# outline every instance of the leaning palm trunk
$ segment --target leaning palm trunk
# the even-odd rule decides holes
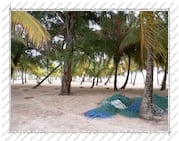
[[[108,82],[110,82],[111,75],[109,75],[105,83],[103,84],[106,85],[107,85]]]
[[[145,45],[147,52],[147,64],[146,62],[147,67],[146,70],[147,72],[145,84],[144,93],[140,109],[139,113],[140,117],[145,118],[143,119],[151,120],[153,117],[152,101],[153,87],[153,68],[154,64],[153,61],[153,57],[154,39],[153,41],[154,35],[154,28],[155,24],[154,23],[154,13],[150,11],[146,11],[148,12],[140,13],[141,38],[141,47],[142,49]],[[146,20],[144,23],[144,19]]]
[[[165,90],[166,89],[166,85],[167,75],[167,67],[165,67],[164,74],[164,76],[162,82],[161,90]]]
[[[46,77],[39,82],[38,81],[37,85],[36,85],[32,88],[36,88],[42,84],[45,80],[49,78],[49,76],[55,72],[61,65],[61,63],[58,65],[49,73],[48,74]]]
[[[95,76],[92,81],[92,84],[90,88],[93,88],[95,83]]]
[[[132,84],[135,85],[137,74],[137,70],[135,73],[134,80]]]
[[[80,84],[81,86],[84,81],[85,83],[85,75],[83,75],[82,80],[81,80]]]
[[[116,55],[114,58],[115,71],[114,74],[114,90],[117,91],[118,90],[117,85],[117,77],[118,69],[119,59]]]
[[[130,58],[130,54],[128,57],[128,67],[127,76],[125,82],[121,88],[119,89],[125,89],[126,86],[128,82],[130,70],[130,61],[131,63]]]

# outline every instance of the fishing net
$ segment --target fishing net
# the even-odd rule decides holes
[[[114,116],[112,115],[120,114],[129,117],[139,117],[139,111],[142,100],[142,98],[141,97],[133,98],[129,98],[124,96],[120,94],[114,94],[114,95],[104,100],[100,106],[100,107],[90,110],[84,113],[85,116],[91,118],[108,118]],[[165,97],[161,96],[157,94],[154,94],[153,97],[153,103],[152,107],[153,109],[153,113],[156,115],[163,115],[168,108],[168,99]]]

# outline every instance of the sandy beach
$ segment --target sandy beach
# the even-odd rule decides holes
[[[168,115],[164,116],[161,121],[149,121],[139,118],[129,118],[118,114],[110,118],[104,119],[97,118],[95,119],[91,119],[84,116],[83,113],[91,109],[98,107],[103,100],[108,97],[115,93],[111,87],[101,87],[99,86],[92,89],[86,86],[85,84],[82,88],[80,85],[72,85],[72,94],[67,96],[62,95],[58,95],[60,92],[60,85],[43,85],[35,89],[32,89],[32,84],[27,85],[12,84],[11,89],[11,101],[10,124],[10,131],[13,132],[151,132],[168,131]],[[128,97],[137,97],[143,95],[143,89],[139,88],[130,88],[130,87],[124,90],[119,90],[120,93]],[[161,91],[158,89],[154,89],[154,93],[156,93],[167,96],[168,93],[167,90]]]

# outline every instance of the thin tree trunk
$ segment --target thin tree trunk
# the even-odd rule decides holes
[[[23,51],[21,48],[20,51],[19,49],[13,60],[14,66],[17,66],[17,62],[18,63],[20,58]],[[11,78],[14,72],[14,67],[11,66]]]
[[[157,85],[159,85],[159,75],[158,77],[159,72],[159,68],[157,66]]]
[[[117,85],[117,80],[118,66],[118,62],[116,58],[114,62],[115,64],[115,68],[114,81],[114,90],[118,91],[116,90],[118,90]]]
[[[61,65],[62,64],[60,64],[56,66],[46,77],[39,82],[37,82],[39,83],[32,88],[36,88],[42,84],[50,75],[58,69]]]
[[[25,78],[23,79],[25,79],[25,83],[27,83],[27,70],[25,68],[24,73]]]
[[[106,84],[110,81],[111,75],[109,75],[105,83],[104,84],[104,85],[108,85]]]
[[[120,89],[125,89],[126,86],[128,81],[130,70],[130,54],[128,57],[128,68],[126,80],[124,84]]]
[[[97,77],[96,86],[98,86],[99,81],[99,77]]]
[[[85,76],[84,74],[80,83],[81,86],[82,84],[85,80]]]
[[[137,75],[137,71],[136,70],[134,78],[133,85],[135,85]]]
[[[90,88],[93,88],[95,83],[95,78],[93,78],[92,84]]]
[[[132,78],[133,72],[131,72],[131,82],[130,82],[132,85]]]
[[[110,79],[112,75],[111,74],[113,73],[114,69],[112,69],[110,73],[108,74],[110,74],[107,79],[105,83],[103,84],[106,85],[108,84],[106,83],[110,83]]]
[[[24,72],[22,68],[21,73],[21,79],[23,85],[24,83]]]
[[[46,68],[47,74],[48,76],[49,70],[49,51],[48,49],[46,56],[47,57],[46,62]],[[48,78],[47,80],[49,84],[53,84],[52,83],[49,77]]]
[[[161,91],[166,89],[166,85],[167,75],[167,67],[165,67],[164,74],[162,82]]]

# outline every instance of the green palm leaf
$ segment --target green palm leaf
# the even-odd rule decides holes
[[[31,15],[26,12],[20,11],[12,11],[11,14],[11,25],[14,29],[15,25],[18,25],[19,24],[23,26],[23,27],[26,31],[27,33],[28,31],[28,39],[33,42],[36,46],[37,47],[38,47],[43,43],[48,41],[50,37],[49,33],[46,30],[37,19],[36,19]]]
[[[135,28],[130,29],[128,33],[127,32],[120,44],[119,50],[121,50],[125,49],[125,48],[130,46],[133,45],[137,44],[140,40],[140,35],[139,28],[137,27],[133,27]]]

